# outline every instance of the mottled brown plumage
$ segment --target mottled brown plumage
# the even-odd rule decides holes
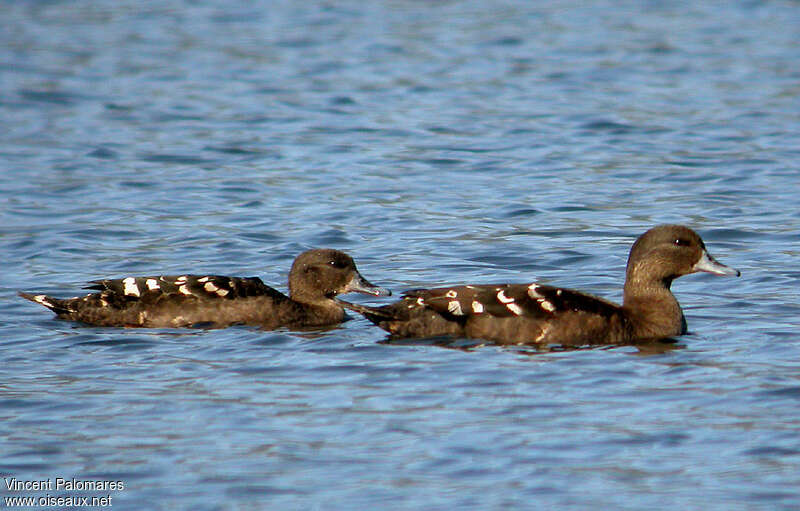
[[[703,271],[719,275],[740,275],[737,271],[722,265],[709,256],[700,237],[689,228],[677,225],[661,225],[651,229],[637,239],[629,255],[622,306],[582,292],[538,284],[471,285],[415,290],[406,293],[400,301],[381,307],[345,304],[394,336],[421,338],[441,336],[455,336],[484,339],[503,344],[565,345],[569,346],[630,343],[680,335],[686,332],[686,324],[681,308],[670,290],[672,280],[683,275]]]
[[[289,275],[289,297],[266,285],[258,278],[189,275],[145,277],[135,277],[94,281],[87,288],[101,291],[81,297],[62,299],[22,292],[21,296],[51,309],[59,318],[102,326],[145,327],[186,327],[199,326],[219,328],[235,324],[256,325],[269,330],[283,326],[295,327],[318,326],[336,324],[344,319],[344,309],[333,297],[348,292],[359,292],[376,295],[389,295],[388,291],[371,284],[360,275],[351,257],[340,251],[329,249],[318,249],[305,252],[296,258]]]

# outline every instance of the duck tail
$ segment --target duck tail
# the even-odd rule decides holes
[[[386,311],[385,311],[383,307],[374,307],[366,306],[345,301],[339,299],[338,302],[345,308],[361,314],[370,321],[377,324],[382,321],[390,320],[394,317]]]
[[[55,298],[42,294],[35,294],[23,292],[17,292],[21,297],[43,306],[58,314],[67,314],[75,312],[69,305],[69,300],[64,300]]]

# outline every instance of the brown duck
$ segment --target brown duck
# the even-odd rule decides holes
[[[408,291],[399,302],[380,307],[370,307],[342,302],[394,336],[420,338],[444,336],[454,336],[483,339],[505,344],[562,345],[568,346],[635,343],[639,341],[666,338],[686,333],[686,322],[679,303],[670,291],[671,282],[680,276],[701,271],[719,275],[740,275],[739,271],[721,264],[709,255],[701,238],[691,229],[678,225],[660,225],[649,230],[636,240],[628,257],[623,305],[619,305],[579,291],[539,284],[467,285]]]
[[[233,277],[206,275],[193,275],[138,277],[94,281],[86,288],[100,291],[80,297],[60,299],[42,294],[18,293],[23,297],[46,307],[56,313],[58,318],[102,326],[139,327],[187,327],[198,326],[219,328],[237,324],[257,325],[263,328],[324,326],[341,322],[345,315],[341,304],[333,298],[340,293],[357,292],[381,296],[390,295],[389,291],[371,284],[360,275],[352,258],[343,252],[330,249],[317,249],[304,252],[295,259],[289,275],[289,297],[266,285],[257,277]]]

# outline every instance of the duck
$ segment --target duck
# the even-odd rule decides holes
[[[345,319],[345,310],[335,297],[340,294],[355,292],[378,296],[389,296],[390,291],[370,283],[358,271],[354,261],[348,254],[335,249],[313,249],[301,253],[293,262],[288,278],[289,296],[265,284],[257,277],[234,277],[214,275],[184,275],[117,278],[92,281],[85,288],[99,291],[80,297],[61,299],[44,294],[20,292],[20,296],[47,308],[55,313],[57,318],[98,326],[115,327],[175,328],[188,327],[221,328],[233,325],[251,325],[271,330],[281,327],[315,327],[338,324]]]
[[[409,338],[456,337],[486,340],[498,344],[533,345],[543,347],[558,345],[568,347],[600,345],[620,345],[673,338],[687,333],[687,325],[681,307],[669,288],[675,278],[697,272],[705,272],[721,276],[740,276],[740,272],[720,263],[709,254],[700,236],[691,228],[681,225],[658,225],[639,236],[631,248],[627,263],[622,305],[579,291],[537,283],[484,285],[463,285],[412,290],[404,293],[400,300],[384,306],[372,306],[343,302],[347,308],[361,314],[373,323],[390,333],[390,339]]]

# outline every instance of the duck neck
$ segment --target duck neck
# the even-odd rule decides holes
[[[624,290],[623,309],[630,322],[634,337],[639,339],[652,338],[663,338],[682,334],[686,332],[686,323],[680,305],[669,289],[673,278],[655,279],[643,279],[629,271]]]
[[[300,288],[294,288],[290,286],[289,296],[294,302],[317,306],[323,306],[327,303],[332,301],[322,294],[307,292]]]
[[[325,295],[318,292],[311,292],[305,291],[301,288],[294,288],[290,287],[289,297],[295,302],[302,304],[305,306],[325,309],[332,308],[340,308],[336,301]]]
[[[290,285],[290,292],[289,296],[293,304],[300,305],[310,318],[320,318],[327,323],[340,322],[344,316],[344,310],[342,306],[333,299],[318,292],[307,292],[300,288],[295,288]]]

